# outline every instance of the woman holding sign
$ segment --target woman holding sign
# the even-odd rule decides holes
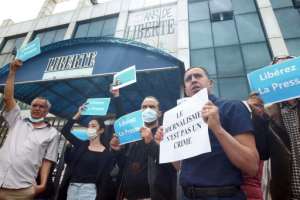
[[[78,111],[71,120],[69,120],[62,130],[62,133],[69,142],[74,146],[74,150],[72,154],[72,160],[70,166],[71,170],[70,175],[70,183],[67,194],[67,200],[80,199],[90,200],[99,199],[107,199],[104,194],[105,181],[109,178],[109,172],[111,171],[113,164],[113,160],[114,160],[112,155],[101,140],[102,136],[104,133],[105,126],[103,121],[98,119],[92,119],[88,124],[87,133],[89,140],[87,141],[83,141],[74,136],[71,132],[73,125],[80,117],[81,113],[84,109],[84,106],[81,106]]]

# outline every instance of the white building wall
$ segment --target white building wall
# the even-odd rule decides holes
[[[258,9],[260,13],[264,27],[266,31],[267,39],[270,45],[270,46],[273,56],[288,55],[288,50],[284,41],[284,39],[278,23],[271,4],[270,0],[255,0],[257,1]]]
[[[188,0],[114,0],[104,3],[100,3],[96,5],[87,5],[86,0],[81,0],[75,10],[56,14],[54,15],[47,15],[46,11],[40,13],[40,17],[28,21],[12,24],[10,23],[0,26],[0,44],[3,43],[4,38],[22,34],[26,34],[25,45],[32,37],[34,32],[53,27],[64,25],[68,26],[64,39],[70,39],[74,33],[76,28],[76,24],[80,21],[106,16],[119,14],[119,17],[115,33],[115,37],[126,37],[125,32],[126,28],[130,22],[130,17],[134,13],[142,13],[154,9],[172,6],[176,9],[175,20],[176,31],[175,32],[175,37],[161,36],[158,37],[156,42],[152,42],[152,45],[159,48],[162,47],[169,53],[184,61],[186,67],[189,67],[190,63],[189,42],[188,4]],[[268,41],[274,56],[289,54],[271,5],[270,0],[256,0],[266,32]],[[139,41],[149,43],[145,38]],[[48,10],[53,8],[51,4]],[[51,2],[54,0],[45,0]]]

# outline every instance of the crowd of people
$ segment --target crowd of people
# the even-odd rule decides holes
[[[272,200],[300,200],[300,99],[293,99],[266,106],[258,93],[251,93],[246,101],[221,99],[215,96],[212,91],[213,82],[205,68],[201,67],[193,67],[186,70],[184,76],[184,89],[186,97],[190,97],[207,87],[209,100],[203,107],[201,112],[203,119],[208,126],[208,132],[211,145],[211,152],[172,163],[160,164],[159,159],[160,143],[164,138],[164,131],[161,123],[162,113],[159,100],[153,96],[146,96],[141,104],[142,116],[145,125],[140,129],[142,140],[124,145],[120,145],[119,139],[114,133],[113,127],[104,123],[103,119],[93,118],[88,122],[87,130],[88,140],[83,141],[74,136],[71,132],[73,125],[79,121],[85,105],[80,106],[77,113],[63,127],[61,133],[68,141],[69,145],[64,157],[67,166],[59,190],[58,199],[77,200],[81,199],[88,200],[235,200],[263,200],[265,192],[270,193]],[[8,123],[9,129],[6,140],[0,151],[0,200],[33,199],[46,190],[49,174],[56,162],[59,142],[59,132],[48,123],[45,118],[51,108],[50,102],[45,97],[36,97],[31,103],[30,114],[28,118],[21,117],[21,111],[14,98],[14,82],[17,71],[22,65],[21,60],[14,60],[10,65],[10,69],[4,91],[4,117]],[[112,101],[117,109],[116,114],[117,118],[124,115],[119,89],[111,91],[113,97]],[[270,169],[271,177],[270,186],[266,192],[262,190],[263,167]],[[292,58],[287,56],[274,59],[272,65]],[[270,159],[270,167],[264,164]]]

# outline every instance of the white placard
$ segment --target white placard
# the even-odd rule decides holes
[[[165,113],[163,121],[164,137],[160,144],[160,155],[159,159],[160,163],[165,163],[172,162],[185,159],[199,155],[204,153],[211,152],[211,148],[208,131],[208,126],[203,120],[201,112],[203,105],[208,102],[208,98],[207,89],[203,89],[196,94],[192,97],[186,100],[179,105],[173,108]]]

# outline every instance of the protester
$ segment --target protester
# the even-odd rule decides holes
[[[241,101],[227,100],[223,100],[216,97],[212,94],[212,83],[205,68],[199,67],[189,69],[185,72],[184,79],[185,93],[189,98],[202,89],[207,87],[209,94],[209,102],[204,105],[201,113],[204,120],[208,125],[212,151],[211,152],[183,160],[181,166],[180,181],[184,194],[184,199],[215,200],[215,199],[238,200],[246,199],[240,187],[242,183],[242,177],[241,172],[254,176],[257,172],[259,159],[255,144],[254,136],[252,135],[253,129],[249,113]],[[163,139],[163,129],[159,128],[155,136],[157,143]]]
[[[55,128],[51,127],[49,123],[44,120],[51,107],[51,105],[48,100],[42,97],[35,98],[31,103],[30,114],[29,118],[22,119],[21,115],[21,111],[14,98],[14,81],[17,70],[22,66],[22,62],[19,60],[14,60],[10,65],[10,69],[4,91],[4,117],[8,123],[9,129],[6,140],[0,151],[0,199],[6,200],[11,199],[33,199],[35,195],[37,195],[44,191],[45,191],[50,169],[53,163],[57,162],[57,156],[59,136],[58,132]],[[38,186],[35,181],[39,171],[40,178]]]
[[[250,176],[247,174],[243,174],[243,179],[244,179],[243,183],[242,188],[246,195],[248,200],[263,200],[262,183],[261,184],[264,162],[270,158],[270,140],[271,134],[269,130],[269,118],[264,108],[264,101],[260,98],[258,93],[251,93],[246,101],[244,102],[246,106],[251,114],[252,124],[253,122],[255,140],[260,159],[258,173],[254,176]]]
[[[112,168],[113,164],[113,155],[109,150],[101,141],[101,137],[104,133],[105,126],[103,120],[97,119],[95,118],[89,121],[88,126],[87,132],[89,139],[88,141],[83,141],[79,139],[71,133],[71,129],[74,123],[79,119],[84,108],[84,105],[78,109],[78,111],[71,120],[69,120],[63,128],[61,132],[65,137],[74,147],[72,154],[72,160],[70,166],[70,184],[68,188],[67,197],[68,200],[81,199],[91,200],[98,199],[105,199],[105,181],[109,178],[109,174]]]
[[[299,99],[292,99],[287,101],[276,103],[268,107],[267,111],[271,119],[271,123],[270,127],[273,134],[273,139],[271,145],[271,173],[270,192],[273,200],[289,200],[300,199],[300,129],[299,119],[300,113],[300,103]],[[273,58],[272,64],[277,64],[293,58],[293,56],[282,56]]]
[[[142,141],[134,142],[127,145],[127,148],[123,149],[121,152],[125,158],[125,163],[123,166],[123,176],[120,189],[122,194],[120,199],[137,200],[143,199],[162,200],[176,200],[176,195],[177,173],[175,168],[170,164],[158,164],[159,149],[158,145],[154,142],[153,137],[159,125],[159,119],[161,115],[159,102],[155,97],[149,96],[143,100],[141,106],[143,119],[145,123],[145,126],[141,128],[141,135],[144,139]],[[119,140],[116,137],[112,139],[111,144],[112,149],[116,150],[120,150]]]

